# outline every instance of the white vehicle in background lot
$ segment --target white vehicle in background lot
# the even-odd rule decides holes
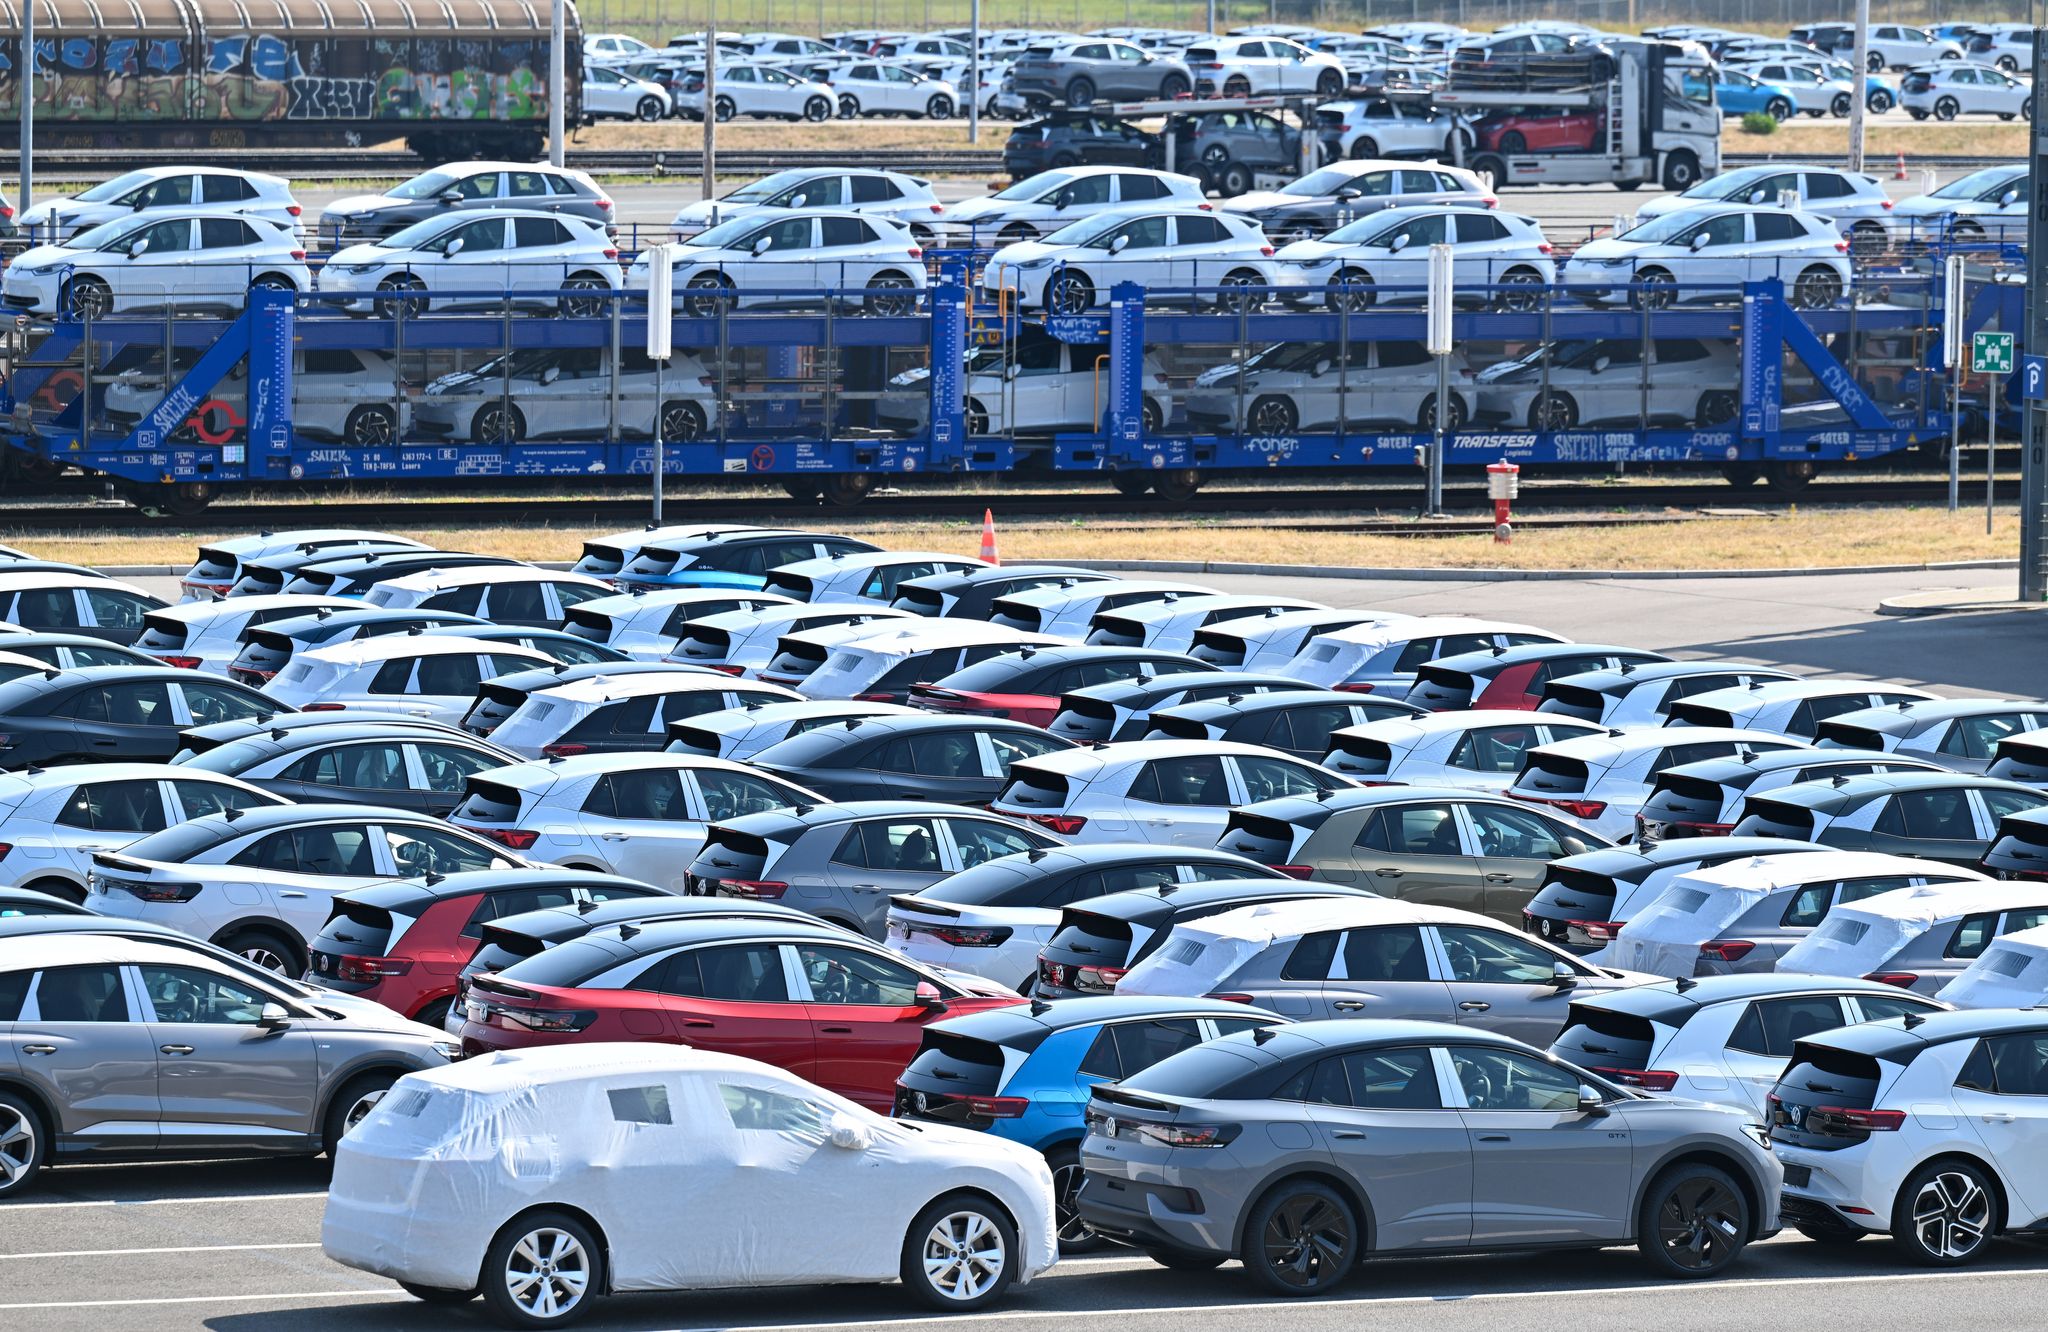
[[[891,171],[831,168],[793,168],[750,182],[717,199],[686,204],[676,214],[672,224],[679,239],[686,240],[714,225],[777,210],[833,210],[887,218],[910,227],[914,235],[931,236],[935,220],[946,213],[928,181]]]
[[[583,56],[586,66],[618,63],[657,53],[657,49],[637,38],[623,34],[586,34],[583,41]]]
[[[749,703],[731,710],[707,714],[670,725],[668,752],[742,761],[783,740],[819,728],[876,717],[923,715],[920,710],[896,704],[833,700],[810,700],[787,703]]]
[[[250,290],[261,288],[303,293],[314,285],[295,228],[261,218],[181,213],[138,220],[116,219],[77,233],[61,244],[34,246],[11,259],[0,282],[0,295],[8,309],[51,315],[68,312],[95,317],[144,310],[244,309]]]
[[[1738,168],[1710,178],[1681,193],[1649,200],[1635,213],[1638,221],[1715,203],[1777,205],[1787,192],[1797,196],[1799,208],[1829,219],[1858,252],[1880,251],[1890,240],[1895,205],[1875,177],[1836,168],[1776,164]]]
[[[1273,259],[1274,249],[1256,222],[1219,213],[1191,211],[1117,213],[1078,222],[1040,240],[1015,243],[997,250],[984,267],[981,284],[986,297],[999,301],[1014,300],[1019,309],[1043,309],[1052,314],[1078,314],[1107,302],[1113,285],[1131,281],[1159,291],[1191,291],[1190,300],[1231,308],[1254,308],[1266,299],[1260,289],[1278,286],[1281,271]]]
[[[1932,61],[1962,61],[1966,53],[1959,43],[1938,37],[1928,29],[1902,24],[1878,24],[1871,27],[1867,40],[1869,73],[1882,73],[1886,68],[1904,69]],[[1847,55],[1852,48],[1846,45],[1837,48],[1838,53]]]
[[[1897,202],[1894,211],[1895,224],[1907,233],[1905,239],[1925,243],[1952,234],[1959,239],[1988,232],[1997,236],[2025,228],[2030,192],[2029,171],[2024,165],[2003,165],[1976,170],[1929,192]]]
[[[527,565],[484,565],[425,571],[383,581],[370,589],[362,601],[379,609],[440,611],[476,615],[498,626],[556,626],[562,623],[570,606],[615,594],[608,584],[594,578]]]
[[[1739,356],[1733,342],[1682,338],[1652,338],[1646,363],[1642,340],[1632,338],[1588,342],[1541,344],[1519,359],[1493,364],[1473,376],[1479,419],[1506,423],[1512,428],[1563,430],[1603,422],[1712,426],[1732,421],[1738,409]]]
[[[1572,718],[1546,716],[1519,710],[1473,709],[1432,713],[1414,717],[1391,717],[1339,729],[1329,736],[1331,748],[1321,763],[1329,770],[1362,782],[1401,783],[1497,792],[1520,771],[1530,749],[1568,739],[1604,733],[1602,726]]]
[[[700,618],[729,613],[752,614],[788,604],[786,598],[764,592],[739,592],[732,589],[673,588],[630,594],[614,594],[585,601],[569,611],[567,631],[626,654],[638,661],[659,661],[677,645],[677,637],[684,627]]]
[[[948,120],[961,105],[959,92],[952,82],[925,74],[906,65],[873,61],[852,63],[834,72],[828,84],[836,95],[837,114],[843,118],[883,115],[901,115],[914,119]]]
[[[822,293],[856,291],[862,309],[876,314],[909,314],[928,285],[922,250],[903,223],[841,211],[832,211],[768,218],[744,217],[712,227],[669,249],[674,276],[675,310],[699,317],[730,303],[742,308],[813,305],[824,299]],[[646,292],[649,282],[648,259],[643,251],[625,275],[628,291]]]
[[[1333,99],[1344,91],[1350,79],[1342,60],[1280,37],[1228,37],[1213,38],[1188,46],[1182,54],[1194,76],[1197,96],[1237,97],[1312,94]]]
[[[1314,431],[1379,422],[1402,428],[1435,429],[1439,369],[1421,342],[1389,339],[1351,344],[1349,362],[1338,370],[1339,347],[1329,342],[1278,343],[1258,352],[1240,364],[1218,366],[1201,373],[1185,396],[1187,420],[1195,429],[1287,437],[1301,430]],[[1449,357],[1452,388],[1447,414],[1451,430],[1460,428],[1473,414],[1473,379],[1463,351]]]
[[[454,726],[469,709],[483,679],[555,663],[544,654],[512,644],[464,638],[397,634],[368,637],[296,654],[267,685],[265,692],[294,708],[314,707],[323,710],[372,709],[422,717]]]
[[[1935,119],[1945,121],[1967,114],[1997,115],[2003,121],[2019,117],[2031,121],[2034,110],[2033,85],[1991,66],[1958,63],[1917,68],[1909,72],[1901,82],[1901,104],[1915,120]]]
[[[1831,75],[1817,65],[1773,60],[1768,63],[1744,60],[1740,66],[1743,71],[1767,84],[1789,91],[1793,98],[1795,110],[1816,118],[1828,116],[1845,119],[1850,113],[1856,94],[1854,81]]]
[[[61,242],[79,231],[110,221],[141,221],[163,216],[257,216],[290,230],[299,227],[302,209],[292,194],[290,183],[282,177],[228,168],[195,166],[160,166],[127,172],[70,196],[47,197],[21,212],[14,223],[31,238],[47,242]]]
[[[836,604],[875,609],[888,608],[902,582],[944,573],[962,573],[991,566],[981,559],[934,552],[902,551],[844,552],[783,565],[769,571],[763,588],[766,592],[817,606]]]
[[[1520,624],[1451,615],[1428,615],[1376,620],[1313,636],[1292,660],[1274,668],[1275,674],[1318,687],[1404,696],[1422,665],[1440,658],[1497,647],[1569,641],[1551,632]]]
[[[820,81],[799,77],[773,63],[751,62],[719,65],[711,111],[720,124],[742,116],[763,119],[822,122],[834,116],[836,104],[832,87]],[[682,95],[682,109],[700,119],[705,115],[705,88]]]
[[[1093,616],[1102,610],[1186,596],[1214,595],[1214,588],[1169,580],[1116,579],[1098,582],[1058,582],[1007,594],[996,600],[991,622],[1011,627],[1051,633],[1077,639],[1085,636]]]
[[[1324,146],[1326,158],[1370,159],[1395,157],[1442,158],[1449,160],[1453,146],[1453,127],[1449,114],[1433,110],[1423,110],[1390,99],[1376,97],[1323,103],[1316,111],[1316,128]],[[1469,127],[1461,133],[1468,152],[1475,142]]]
[[[1354,312],[1381,303],[1425,303],[1431,246],[1443,244],[1451,247],[1454,289],[1464,298],[1506,309],[1533,309],[1542,297],[1537,288],[1555,283],[1557,267],[1539,222],[1525,216],[1475,208],[1430,206],[1390,208],[1370,214],[1317,238],[1293,241],[1279,250],[1274,261],[1291,298],[1318,299],[1332,310]]]
[[[584,116],[591,121],[605,118],[653,122],[668,117],[674,108],[669,93],[659,84],[630,76],[618,70],[601,65],[587,65],[584,72],[581,103]]]
[[[985,244],[1006,244],[1046,236],[1077,221],[1109,211],[1148,205],[1203,207],[1205,195],[1201,182],[1193,177],[1145,168],[1124,166],[1079,166],[1039,172],[994,194],[950,206],[946,216],[947,226]]]
[[[409,401],[412,419],[422,435],[489,443],[549,438],[604,438],[611,413],[612,371],[607,347],[524,349],[433,380]],[[722,416],[716,376],[696,356],[681,350],[658,370],[643,348],[627,339],[620,348],[616,423],[620,436],[651,438],[659,389],[662,435],[666,443],[687,443],[717,431]]]
[[[310,594],[274,594],[225,599],[186,602],[144,614],[143,629],[134,646],[168,664],[223,677],[242,647],[241,636],[244,631],[275,620],[298,617],[323,609],[336,610],[351,609],[360,604],[346,599]]]
[[[398,396],[392,360],[385,353],[365,348],[300,348],[292,378],[292,429],[301,434],[362,445],[379,445],[393,443],[414,419],[411,400]],[[165,398],[166,378],[160,365],[123,370],[104,380],[104,410],[111,419],[133,423],[149,413]],[[197,358],[197,350],[175,354],[170,382],[175,383]],[[247,360],[233,366],[223,383],[246,384]]]
[[[1635,831],[1635,816],[1653,789],[1656,774],[1670,767],[1713,758],[1805,747],[1803,742],[1761,730],[1730,727],[1664,728],[1625,732],[1609,732],[1567,739],[1527,751],[1521,772],[1504,788],[1507,795],[1532,803],[1552,806],[1614,841]]]
[[[779,654],[782,636],[812,629],[915,617],[906,611],[848,606],[822,607],[795,603],[764,606],[753,610],[715,613],[694,618],[681,625],[664,660],[678,664],[705,666],[731,675],[754,676]]]
[[[377,242],[349,246],[331,255],[320,274],[320,290],[352,313],[411,314],[479,306],[501,306],[509,297],[516,303],[550,305],[571,316],[594,316],[609,306],[602,295],[620,287],[618,251],[603,225],[579,217],[509,208],[483,216],[436,217],[411,225]]]
[[[1770,279],[1783,281],[1790,301],[1799,308],[1818,309],[1836,305],[1850,289],[1853,279],[1846,240],[1841,239],[1832,223],[1818,215],[1775,207],[1710,205],[1653,218],[1616,236],[1597,239],[1580,246],[1560,268],[1560,280],[1575,295],[1594,304],[1618,296],[1652,307],[1706,300],[1723,302],[1740,293],[1745,284]]]
[[[1763,681],[1691,695],[1672,706],[1667,726],[1740,727],[1787,735],[1803,742],[1815,740],[1823,720],[1864,709],[1892,707],[1933,699],[1933,695],[1907,686],[1881,686],[1855,681],[1814,679]]]
[[[650,672],[614,677],[601,675],[531,692],[515,711],[489,733],[491,742],[529,759],[568,757],[591,752],[661,750],[665,745],[667,724],[712,712],[720,712],[752,702],[788,702],[800,699],[794,692],[768,684],[736,681],[714,672]]]
[[[974,348],[966,360],[966,409],[968,433],[978,435],[1098,430],[1108,406],[1098,344],[1069,344],[1038,333],[1026,324],[1020,336],[1004,346]],[[929,368],[917,367],[894,377],[876,409],[879,423],[911,432],[923,431],[930,414]],[[1163,363],[1148,351],[1141,370],[1143,427],[1148,434],[1160,430],[1170,418],[1172,402]]]
[[[642,528],[587,539],[583,544],[582,552],[570,571],[616,583],[624,568],[633,561],[642,546],[681,543],[726,532],[762,530],[751,525],[690,523],[665,526],[648,525]]]
[[[379,543],[394,548],[426,549],[419,541],[378,531],[355,529],[313,528],[261,533],[208,542],[200,547],[196,561],[181,579],[181,601],[224,597],[240,576],[242,563],[294,551],[310,553],[325,548]]]

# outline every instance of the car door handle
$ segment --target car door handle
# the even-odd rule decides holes
[[[714,1021],[703,1019],[684,1019],[681,1024],[684,1028],[711,1028],[715,1026]]]
[[[96,739],[92,742],[95,747],[116,748],[118,741],[111,739]]]
[[[57,1051],[58,1047],[54,1045],[44,1044],[29,1044],[21,1047],[24,1053],[34,1055],[42,1055],[53,1054]]]
[[[1365,1009],[1367,1005],[1364,1001],[1352,1000],[1338,1001],[1333,1004],[1333,1008],[1337,1011],[1357,1011]]]
[[[1510,1136],[1505,1134],[1486,1134],[1478,1136],[1478,1141],[1483,1142],[1507,1142],[1511,1140]]]
[[[825,1026],[820,1029],[823,1033],[832,1034],[852,1034],[852,1028],[847,1026]]]
[[[1471,1012],[1482,1012],[1490,1010],[1491,1004],[1485,1001],[1461,1001],[1458,1006],[1460,1010]]]
[[[304,899],[307,895],[304,891],[296,890],[280,890],[278,897],[288,899]]]
[[[1368,1136],[1363,1132],[1354,1130],[1339,1130],[1332,1133],[1333,1138],[1340,1139],[1362,1140]]]
[[[617,833],[606,833],[600,835],[602,840],[617,842],[628,840],[628,835]]]
[[[164,1044],[159,1047],[161,1053],[172,1055],[188,1055],[194,1052],[194,1046],[183,1044]]]
[[[1984,1123],[2012,1123],[2016,1121],[2016,1115],[2009,1113],[1990,1113],[1980,1116]]]
[[[1374,874],[1378,876],[1393,878],[1403,877],[1405,872],[1399,869],[1382,867],[1374,870]]]
[[[1511,883],[1515,881],[1515,875],[1504,873],[1489,873],[1484,876],[1485,881],[1489,883]]]

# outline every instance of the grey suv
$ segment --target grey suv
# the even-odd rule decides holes
[[[1072,107],[1089,106],[1099,95],[1113,99],[1172,99],[1188,94],[1194,80],[1188,65],[1176,56],[1147,50],[1127,41],[1091,39],[1051,47],[1029,49],[1013,64],[1010,75],[1013,90],[1030,102],[1061,101]]]
[[[1694,1279],[1724,1272],[1748,1244],[1776,1233],[1783,1173],[1758,1130],[1734,1109],[1642,1097],[1514,1040],[1429,1022],[1313,1022],[1224,1037],[1172,1056],[1122,1082],[1092,1089],[1077,1211],[1098,1232],[1138,1245],[1170,1268],[1209,1267],[1236,1256],[1267,1289],[1293,1297],[1326,1293],[1367,1256],[1635,1244],[1661,1275]]]
[[[338,247],[349,242],[380,239],[416,222],[461,210],[512,208],[544,211],[582,218],[610,227],[616,223],[612,201],[590,176],[581,171],[533,163],[467,162],[433,168],[378,194],[351,195],[328,203],[320,219],[320,234]]]
[[[459,1049],[447,1036],[386,1011],[381,1019],[354,1007],[348,1017],[309,1002],[302,987],[273,984],[189,948],[108,934],[46,933],[0,939],[0,1138],[0,1199],[22,1193],[52,1160],[107,1156],[208,1157],[328,1152],[401,1075],[448,1062]],[[137,1136],[138,1120],[152,1131]]]

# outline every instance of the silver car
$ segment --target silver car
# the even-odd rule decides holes
[[[1126,1080],[1092,1088],[1080,1160],[1086,1174],[1076,1211],[1096,1231],[1137,1245],[1167,1267],[1200,1269],[1237,1256],[1265,1289],[1283,1296],[1321,1295],[1340,1284],[1365,1256],[1635,1244],[1661,1275],[1695,1279],[1724,1272],[1750,1243],[1776,1234],[1783,1172],[1746,1114],[1722,1107],[1644,1097],[1513,1040],[1436,1022],[1310,1022],[1226,1037],[1175,1054]]]
[[[300,988],[269,984],[193,950],[140,939],[98,934],[39,934],[0,939],[0,1022],[7,1033],[0,1045],[0,1199],[23,1193],[46,1166],[58,1161],[140,1153],[172,1157],[328,1153],[400,1076],[457,1058],[459,1046],[444,1034],[386,1012],[382,1020],[355,1009],[348,1017],[308,1002]]]

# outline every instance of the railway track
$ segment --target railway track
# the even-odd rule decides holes
[[[1383,485],[1281,490],[1230,489],[1220,485],[1179,503],[1087,491],[1027,491],[1000,495],[920,488],[872,493],[858,505],[838,507],[780,496],[693,493],[668,497],[670,520],[771,524],[866,519],[886,521],[973,521],[986,509],[1007,520],[1147,522],[1193,520],[1210,527],[1263,526],[1282,519],[1291,530],[1426,537],[1491,532],[1490,508],[1482,484],[1459,484],[1446,487],[1447,520],[1416,521],[1423,495],[1419,479],[1414,486]],[[252,493],[248,498],[220,502],[195,518],[165,519],[118,502],[97,502],[82,488],[67,503],[0,505],[0,535],[173,526],[244,530],[292,527],[315,517],[325,526],[393,527],[410,530],[471,526],[629,527],[647,520],[647,494],[612,491],[575,497],[501,496],[469,500],[325,499],[316,493]],[[1819,481],[1795,495],[1775,495],[1760,488],[1740,490],[1706,481],[1667,483],[1525,482],[1515,508],[1518,527],[1592,527],[1680,521],[1718,510],[1765,509],[1791,504],[1923,504],[1946,498],[1943,481]],[[2017,480],[2007,476],[1998,483],[1999,499],[2017,499]],[[1965,494],[1981,503],[1981,482]]]

